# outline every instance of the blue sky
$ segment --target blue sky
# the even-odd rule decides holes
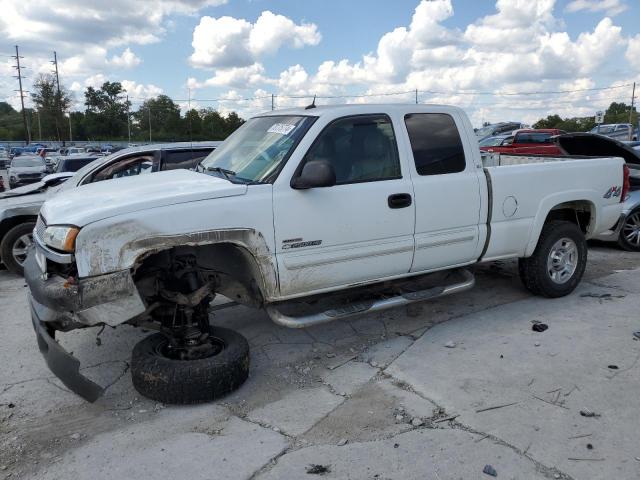
[[[284,98],[284,94],[332,96],[367,93],[375,96],[364,99],[349,98],[320,100],[327,102],[366,101],[409,101],[413,95],[381,96],[374,95],[419,89],[420,101],[458,104],[467,110],[476,124],[483,120],[518,119],[529,122],[556,111],[566,116],[587,115],[615,100],[630,100],[631,88],[594,89],[626,85],[640,78],[640,3],[636,0],[347,0],[111,0],[4,0],[8,6],[0,19],[4,40],[0,53],[9,52],[14,44],[19,44],[32,77],[49,70],[48,57],[54,48],[60,53],[62,82],[74,92],[80,110],[84,90],[88,85],[99,86],[104,80],[123,81],[135,102],[162,93],[184,100],[190,86],[195,106],[238,111],[246,117],[270,106],[270,100],[242,100],[277,94],[279,107],[306,101]],[[9,59],[0,71],[0,96],[16,104]],[[504,92],[513,93],[560,90],[572,93],[505,97]],[[220,102],[203,101],[215,98],[227,98]]]

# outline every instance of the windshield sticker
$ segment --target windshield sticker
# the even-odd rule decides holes
[[[277,123],[276,123],[268,129],[267,133],[277,133],[283,135],[287,135],[297,126],[289,124]]]

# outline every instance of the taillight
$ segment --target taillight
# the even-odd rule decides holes
[[[620,199],[620,203],[623,203],[626,199],[627,196],[630,189],[630,171],[627,165],[623,165],[623,185],[621,194]]]

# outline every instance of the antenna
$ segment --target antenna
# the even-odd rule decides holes
[[[305,106],[305,110],[313,109],[316,108],[315,101],[316,103],[316,96],[315,94],[313,100],[312,104],[311,104],[306,107]]]

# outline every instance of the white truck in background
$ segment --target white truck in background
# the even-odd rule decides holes
[[[543,160],[484,167],[473,128],[461,109],[445,106],[409,105],[357,105],[312,107],[268,113],[250,119],[193,171],[176,170],[88,185],[60,193],[43,204],[34,234],[36,246],[25,263],[33,322],[42,352],[51,370],[71,389],[91,401],[99,397],[103,389],[79,373],[79,362],[55,342],[55,332],[87,327],[126,324],[159,330],[135,346],[131,366],[134,385],[144,395],[169,404],[212,400],[238,387],[248,377],[248,343],[237,332],[209,326],[209,304],[217,293],[241,304],[264,309],[275,323],[294,329],[463,291],[475,285],[472,273],[464,267],[480,262],[518,257],[522,283],[533,293],[553,298],[571,293],[581,280],[587,260],[587,239],[611,228],[619,218],[627,187],[622,158],[547,158]]]

